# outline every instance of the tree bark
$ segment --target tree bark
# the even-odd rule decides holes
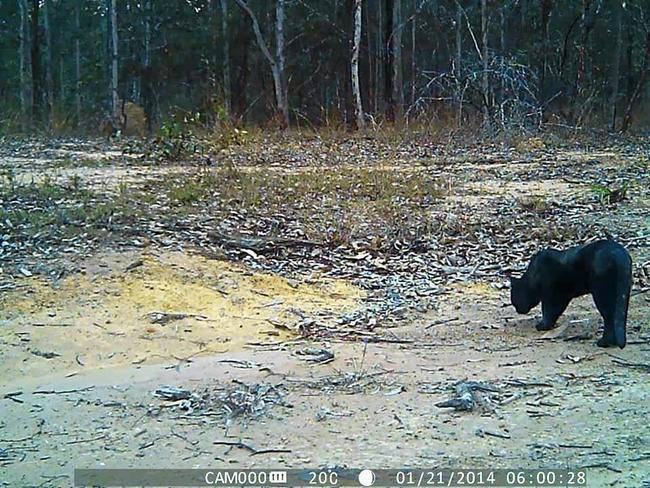
[[[402,37],[403,27],[401,17],[401,0],[394,0],[393,25],[392,31],[393,47],[393,70],[392,75],[393,99],[395,106],[395,120],[401,122],[404,114],[404,99],[403,84],[402,61]]]
[[[44,32],[45,44],[45,105],[44,103],[46,122],[48,129],[51,128],[52,122],[52,114],[54,102],[53,60],[52,49],[52,41],[50,21],[50,0],[44,0],[42,5],[43,9]]]
[[[279,85],[280,97],[278,97],[278,104],[283,119],[282,123],[285,128],[289,125],[289,111],[288,102],[287,83],[285,69],[285,48],[284,25],[284,16],[285,0],[276,0],[276,17],[275,21],[276,41],[276,54]]]
[[[483,72],[482,75],[483,111],[484,125],[487,129],[491,128],[490,111],[490,91],[488,67],[489,67],[488,61],[488,29],[487,6],[487,0],[481,0],[481,16],[482,38],[482,47],[481,52]]]
[[[272,71],[277,109],[281,124],[286,128],[289,124],[289,117],[288,104],[282,82],[283,74],[280,70],[279,60],[275,59],[271,53],[263,37],[257,18],[246,2],[245,0],[236,0],[239,6],[244,10],[251,20],[254,33],[259,47],[269,63]],[[281,42],[276,39],[276,53],[279,51],[284,52],[283,26],[284,14],[284,0],[277,0],[276,7],[276,37],[281,30],[282,36]],[[284,64],[284,59],[282,59],[282,67]],[[277,14],[279,9],[280,15]]]
[[[416,100],[417,64],[416,63],[416,23],[417,15],[413,15],[411,21],[411,96],[410,101],[411,105],[414,105]]]
[[[463,10],[459,0],[457,0],[456,5],[455,36],[455,51],[456,49],[454,72],[457,79],[460,79],[462,70],[462,16]]]
[[[142,96],[142,100],[148,133],[151,134],[154,126],[155,116],[154,109],[155,105],[154,100],[154,84],[152,63],[151,42],[152,31],[151,26],[153,19],[153,0],[144,0],[144,7],[145,14],[144,19],[143,62],[141,78]]]
[[[81,2],[84,0],[78,0],[75,4],[75,108],[76,122],[77,128],[81,123],[81,56],[80,43],[81,31],[80,18]]]
[[[354,33],[351,63],[352,87],[355,105],[355,113],[357,129],[361,129],[365,128],[365,121],[360,92],[359,73],[359,56],[361,37],[362,15],[362,0],[354,0]]]
[[[623,35],[622,28],[622,20],[623,6],[620,0],[616,0],[614,4],[616,11],[616,43],[612,63],[610,87],[611,91],[609,113],[611,131],[616,131],[617,104],[619,93],[620,70],[622,51],[622,39]]]
[[[31,17],[30,21],[31,25],[31,69],[32,91],[33,102],[32,105],[32,113],[33,119],[41,122],[40,118],[42,113],[43,100],[42,89],[42,84],[40,66],[40,49],[39,20],[40,0],[32,0]]]
[[[116,0],[109,0],[109,8],[110,30],[109,34],[110,38],[110,70],[109,91],[110,113],[114,126],[120,127],[118,85],[118,39],[117,16],[117,9]]]
[[[546,75],[549,69],[550,32],[549,28],[551,15],[553,6],[553,0],[542,0],[541,5],[542,9],[541,14],[542,55],[542,65],[539,76],[540,83],[539,90],[541,95],[540,99],[545,96]]]
[[[650,30],[646,35],[646,42],[645,51],[642,70],[639,79],[633,92],[628,102],[624,116],[620,132],[623,133],[627,132],[631,124],[633,112],[637,101],[646,84],[650,70]]]
[[[29,68],[31,63],[30,54],[29,14],[27,0],[18,0],[20,14],[19,37],[19,64],[20,86],[21,118],[22,131],[28,130],[31,125],[32,111],[32,91],[31,72]]]
[[[232,115],[231,76],[230,69],[230,50],[228,26],[228,15],[227,0],[220,0],[222,15],[221,29],[223,40],[223,64],[222,62],[223,78],[224,108],[229,119]]]
[[[385,17],[384,40],[384,48],[385,52],[384,63],[384,87],[385,109],[385,114],[388,121],[394,122],[395,118],[395,105],[393,87],[394,43],[393,28],[394,0],[385,0]]]

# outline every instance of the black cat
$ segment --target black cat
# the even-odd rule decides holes
[[[537,330],[550,330],[573,298],[591,293],[596,306],[604,320],[604,329],[603,336],[596,344],[601,347],[617,346],[624,349],[626,342],[626,322],[632,279],[632,261],[629,254],[625,248],[613,240],[602,240],[561,251],[549,248],[542,250],[533,256],[522,278],[511,278],[511,303],[519,314],[526,314],[541,301],[542,305],[542,320],[537,326]]]

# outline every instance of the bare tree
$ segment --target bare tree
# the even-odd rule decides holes
[[[386,13],[384,35],[384,49],[385,53],[384,62],[384,87],[385,109],[386,118],[390,121],[395,121],[395,104],[393,88],[393,81],[394,47],[393,26],[394,4],[395,0],[385,0],[385,7]]]
[[[32,96],[32,114],[34,120],[38,120],[42,113],[43,98],[42,91],[42,85],[40,65],[40,33],[39,22],[40,0],[32,0],[31,5],[31,14],[30,18],[31,30],[31,40],[30,44],[31,50],[30,60],[31,64]]]
[[[28,15],[29,15],[28,9],[27,0],[18,0],[20,14],[19,37],[19,64],[20,86],[20,96],[22,120],[22,129],[25,130],[31,125],[32,107],[32,94],[31,71],[28,69],[31,63],[30,56],[30,41]]]
[[[276,0],[276,20],[275,24],[276,40],[276,56],[272,55],[263,37],[257,18],[245,0],[236,0],[239,6],[244,10],[251,20],[253,29],[259,48],[267,59],[270,65],[273,77],[277,109],[281,124],[286,128],[289,124],[289,114],[287,88],[284,76],[284,0]]]
[[[232,108],[231,87],[230,62],[229,50],[230,52],[228,25],[228,15],[227,0],[220,0],[221,9],[222,13],[221,26],[223,41],[223,61],[222,65],[223,75],[223,81],[224,103],[226,113],[229,118],[231,117]]]
[[[633,112],[637,101],[643,90],[648,80],[650,73],[650,29],[646,34],[645,50],[642,68],[636,85],[628,101],[623,119],[622,125],[620,130],[623,134],[628,130],[630,125],[631,125]]]
[[[610,100],[609,115],[612,131],[616,131],[617,104],[619,93],[620,65],[621,65],[623,31],[622,26],[623,7],[622,0],[618,0],[614,2],[614,7],[616,10],[616,42],[612,62],[610,88],[611,86],[611,95]]]
[[[46,123],[50,128],[52,121],[52,112],[54,101],[53,63],[52,54],[52,42],[50,20],[50,0],[44,0],[42,5],[43,9],[44,35],[45,39],[45,108]]]
[[[392,32],[393,56],[393,70],[392,75],[393,99],[395,106],[395,120],[400,121],[403,119],[404,113],[403,69],[402,64],[402,37],[403,27],[401,11],[401,0],[394,0],[393,25]]]
[[[489,64],[488,41],[488,25],[487,0],[481,0],[481,21],[482,43],[481,48],[482,68],[482,86],[483,104],[484,124],[486,128],[490,128],[490,94],[489,75],[488,68]]]
[[[119,124],[119,108],[118,85],[118,40],[117,17],[117,9],[116,0],[108,0],[108,5],[109,9],[108,14],[110,26],[109,36],[110,42],[109,54],[110,60],[109,93],[110,115],[116,128]]]
[[[360,92],[359,75],[359,56],[361,37],[362,15],[362,0],[354,0],[354,34],[351,64],[352,87],[355,106],[355,112],[357,128],[361,129],[365,128],[365,121]]]
[[[80,16],[81,2],[84,0],[78,0],[75,4],[75,105],[76,123],[78,127],[81,122],[81,56],[80,43],[81,33]]]
[[[456,52],[455,59],[455,68],[454,73],[459,80],[461,76],[462,66],[462,21],[463,9],[459,1],[456,1],[456,8],[455,31],[455,48]]]

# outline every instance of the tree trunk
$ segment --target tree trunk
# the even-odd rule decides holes
[[[65,101],[66,96],[65,89],[65,71],[64,58],[63,54],[60,54],[59,59],[59,108],[63,109]]]
[[[542,64],[539,76],[540,83],[539,86],[540,99],[543,99],[546,95],[546,91],[545,87],[546,83],[546,75],[549,70],[550,29],[549,31],[550,19],[553,6],[553,0],[542,0],[541,4],[542,8],[541,13],[541,22],[542,48]]]
[[[388,121],[394,122],[395,118],[395,105],[393,87],[394,43],[393,28],[394,0],[385,0],[385,11],[384,46],[385,53],[384,62],[384,87],[385,109],[385,114]]]
[[[411,95],[410,104],[414,106],[416,99],[416,83],[417,79],[416,66],[416,23],[417,15],[413,15],[411,22]]]
[[[52,40],[50,22],[50,0],[44,0],[43,5],[44,34],[45,38],[45,102],[44,106],[45,110],[46,124],[49,130],[52,125],[52,114],[54,102],[53,62],[52,49]]]
[[[221,29],[223,40],[223,64],[222,62],[223,79],[224,105],[227,117],[230,118],[232,114],[231,80],[230,65],[230,51],[228,25],[228,17],[227,0],[220,0],[222,15]]]
[[[482,48],[481,52],[483,72],[482,75],[483,112],[484,124],[485,128],[490,129],[491,127],[490,112],[490,92],[488,66],[488,29],[487,6],[487,0],[481,0],[481,16],[482,38]]]
[[[357,129],[361,129],[365,128],[365,121],[360,92],[359,73],[359,56],[361,37],[362,15],[362,0],[354,0],[354,33],[352,54],[351,61],[352,88],[355,106],[355,113]]]
[[[154,100],[154,95],[151,44],[151,27],[153,16],[153,0],[145,0],[144,5],[145,14],[144,21],[144,43],[143,63],[141,79],[142,95],[143,107],[145,115],[147,127],[147,131],[150,135],[153,130],[155,118],[154,109],[155,105]]]
[[[40,0],[32,0],[31,19],[31,65],[32,97],[33,97],[32,110],[33,120],[41,122],[40,118],[42,113],[43,100],[41,75],[40,66],[40,51],[39,20]]]
[[[454,71],[456,78],[460,80],[462,68],[462,16],[463,10],[459,0],[456,3],[457,8],[456,9],[455,32],[455,47],[456,51]]]
[[[285,74],[285,49],[284,26],[284,14],[285,0],[276,0],[276,17],[275,21],[276,45],[277,75],[273,78],[277,78],[276,84],[278,85],[275,90],[279,92],[278,101],[278,105],[282,118],[282,126],[286,128],[289,124],[289,110],[288,103],[287,82]]]
[[[392,84],[393,92],[393,99],[395,106],[395,120],[400,122],[403,120],[404,110],[403,76],[402,69],[402,37],[403,27],[401,17],[401,0],[394,0],[393,25],[392,33],[393,43],[393,70],[392,74],[393,78]]]
[[[110,111],[110,115],[113,121],[115,127],[120,127],[118,85],[118,39],[117,16],[117,9],[116,0],[109,0],[109,11],[110,29],[109,33],[110,41],[110,47],[109,51],[110,57],[109,97]]]
[[[26,131],[31,127],[32,109],[33,100],[32,99],[32,90],[31,73],[29,67],[31,63],[30,57],[30,53],[29,16],[27,0],[18,0],[20,15],[19,38],[19,64],[20,86],[21,120],[22,130]]]
[[[286,128],[289,124],[289,117],[288,104],[282,80],[284,74],[280,70],[280,61],[284,67],[284,39],[283,32],[284,10],[284,0],[277,0],[276,7],[276,36],[282,35],[281,39],[276,39],[276,53],[281,52],[283,56],[281,60],[276,59],[271,53],[262,35],[257,18],[246,2],[245,0],[236,0],[239,6],[244,10],[251,20],[258,46],[268,61],[270,65],[273,77],[277,111],[280,118],[280,123]]]
[[[80,41],[81,33],[80,16],[81,2],[84,0],[77,0],[75,7],[75,86],[75,108],[76,122],[77,128],[81,123],[81,60]]]
[[[623,35],[622,28],[622,21],[623,5],[621,4],[621,0],[616,0],[614,4],[616,11],[616,42],[612,62],[610,87],[611,91],[609,113],[611,131],[615,131],[616,129],[617,104],[619,93],[620,68],[622,52],[622,39]]]
[[[628,102],[621,127],[621,133],[625,133],[631,124],[633,112],[636,103],[647,81],[650,70],[650,30],[646,35],[646,42],[645,51],[642,70],[639,79],[633,92]]]

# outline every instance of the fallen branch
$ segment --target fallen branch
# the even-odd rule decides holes
[[[225,247],[239,249],[247,249],[255,251],[263,251],[275,247],[321,247],[325,244],[318,242],[309,240],[293,238],[239,235],[226,235],[220,232],[208,232],[208,237]]]
[[[444,324],[452,322],[459,320],[459,317],[454,317],[454,318],[438,320],[424,327],[426,328],[424,329],[428,329],[435,326]]]
[[[609,354],[613,358],[612,361],[616,364],[622,366],[628,367],[650,373],[650,364],[645,363],[631,362],[625,360],[616,356]]]
[[[218,445],[225,445],[245,449],[249,451],[251,456],[273,453],[288,453],[293,452],[289,449],[274,448],[264,449],[259,449],[259,450],[252,446],[244,443],[240,441],[213,441],[213,444]]]
[[[67,394],[86,391],[90,390],[94,388],[93,386],[89,386],[89,387],[80,388],[76,389],[62,390],[37,390],[32,392],[32,394],[39,394],[43,395],[54,394]]]

